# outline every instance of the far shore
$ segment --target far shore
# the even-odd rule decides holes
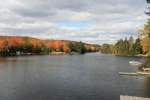
[[[64,52],[60,52],[54,51],[47,54],[48,53],[18,53],[5,56],[0,56],[0,57],[4,57],[15,56],[25,56],[38,55],[83,55],[77,52],[70,52],[68,53]],[[148,55],[139,54],[137,55],[120,55],[110,54],[110,55],[124,57],[148,57],[149,59],[150,56]],[[82,54],[91,53],[97,53],[97,54],[101,52],[86,52]],[[104,54],[106,53],[101,53]]]
[[[6,55],[0,56],[1,57],[5,57],[18,56],[26,56],[39,55],[82,55],[87,53],[91,53],[91,52],[86,52],[82,54],[81,54],[77,52],[68,52],[70,53],[63,52],[59,52],[53,51],[55,52],[51,52],[47,54],[48,53],[18,53],[5,56]],[[96,53],[97,52],[93,52],[92,53]]]

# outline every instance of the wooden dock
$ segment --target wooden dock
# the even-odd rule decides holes
[[[150,73],[148,72],[119,72],[120,75],[124,75],[135,76],[150,76]]]
[[[119,75],[128,75],[133,76],[137,76],[137,73],[135,72],[119,72]]]
[[[150,100],[150,98],[137,97],[131,96],[125,96],[121,95],[120,98],[120,100]]]
[[[150,68],[143,68],[144,71],[150,71]]]

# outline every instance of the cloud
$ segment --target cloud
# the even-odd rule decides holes
[[[144,13],[146,6],[146,0],[43,0],[6,0],[0,2],[0,35],[11,35],[30,36],[40,38],[59,39],[63,39],[81,41],[92,43],[96,43],[101,44],[105,42],[108,43],[115,43],[118,39],[131,36],[136,37],[136,33],[139,28],[143,27],[145,21],[147,17]]]

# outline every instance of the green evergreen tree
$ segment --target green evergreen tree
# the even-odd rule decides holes
[[[78,43],[71,43],[69,44],[69,48],[70,48],[72,52],[76,52],[82,54],[83,54],[87,51],[86,50],[84,43],[80,42]]]
[[[143,53],[142,52],[142,48],[139,37],[138,39],[136,39],[134,46],[134,53],[135,55]]]
[[[77,52],[81,54],[84,54],[86,51],[86,47],[85,49],[84,43],[80,42],[79,43],[77,46]]]
[[[134,47],[133,49],[134,44],[134,40],[132,36],[129,38],[129,45],[130,45],[129,49],[130,55],[134,55]]]

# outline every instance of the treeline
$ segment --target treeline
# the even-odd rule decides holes
[[[45,54],[49,52],[50,50],[44,43],[44,42],[37,39],[26,37],[0,37],[0,56],[8,56],[23,55],[38,54]]]
[[[142,46],[139,38],[135,40],[131,37],[129,39],[125,38],[126,39],[120,39],[117,43],[113,45],[107,44],[103,44],[101,47],[101,52],[104,53],[108,53],[116,55],[130,56],[139,55],[137,54],[142,54]]]
[[[54,52],[62,52],[66,54],[66,53],[70,53],[75,52],[81,54],[83,54],[87,52],[95,52],[99,50],[99,46],[97,45],[93,45],[80,42],[69,41],[61,40],[42,40],[34,38],[26,37],[18,37],[12,36],[4,37],[6,36],[1,36],[0,39],[0,56],[9,56],[22,55],[26,55],[43,54],[50,54]]]

